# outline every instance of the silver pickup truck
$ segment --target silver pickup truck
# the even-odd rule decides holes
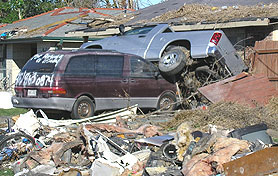
[[[236,75],[247,69],[247,68],[229,40],[226,36],[223,31],[219,30],[190,31],[184,32],[176,32],[167,24],[159,24],[156,25],[140,27],[124,32],[120,27],[121,34],[116,36],[106,38],[96,41],[84,43],[81,47],[83,49],[87,48],[110,49],[116,50],[120,52],[129,53],[141,56],[145,59],[152,61],[159,61],[159,67],[161,74],[165,77],[169,77],[180,74],[183,70],[183,74],[187,69],[187,72],[194,71],[196,75],[197,79],[202,79],[204,75],[213,77],[217,79],[217,77],[225,75]]]

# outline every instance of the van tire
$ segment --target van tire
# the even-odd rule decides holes
[[[81,96],[76,100],[72,109],[71,116],[72,119],[82,119],[86,118],[91,117],[94,115],[95,106],[93,102],[89,97],[85,96]]]
[[[166,50],[166,51],[162,56],[159,61],[159,69],[164,75],[168,76],[172,76],[177,74],[181,72],[185,66],[187,61],[188,60],[190,56],[190,52],[185,47],[179,46],[169,46]]]
[[[174,94],[169,92],[167,92],[160,96],[160,97],[157,104],[157,110],[166,111],[170,111],[175,110],[177,106],[176,102],[176,98]]]

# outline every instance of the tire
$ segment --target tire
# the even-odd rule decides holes
[[[159,98],[157,106],[157,110],[166,111],[170,111],[175,110],[177,106],[176,103],[176,98],[174,94],[169,92],[168,92],[166,93],[165,93]]]
[[[90,117],[94,115],[95,106],[94,105],[93,100],[86,96],[82,96],[78,98],[74,104],[71,114],[71,118],[76,119],[81,119]]]
[[[210,67],[206,66],[200,66],[202,67],[198,67],[195,71],[195,75],[197,80],[202,84],[208,83],[209,85],[209,82],[219,80],[217,79],[221,79],[221,77],[215,72],[208,68]]]
[[[26,134],[20,133],[16,133],[11,135],[6,136],[1,140],[0,145],[0,164],[1,164],[6,161],[16,160],[32,151],[33,150],[35,149],[35,141],[33,137]]]
[[[186,64],[186,62],[190,56],[189,49],[188,51],[185,47],[177,46],[169,46],[166,50],[166,51],[160,59],[159,62],[159,69],[164,75],[168,76],[172,76],[177,74],[181,72]]]

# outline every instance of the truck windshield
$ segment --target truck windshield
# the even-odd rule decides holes
[[[135,28],[125,32],[124,35],[135,35],[142,34],[146,34],[154,28],[156,26],[146,26],[148,27]]]
[[[53,72],[54,69],[62,58],[63,58],[64,55],[60,54],[56,55],[58,54],[36,54],[26,63],[22,70],[22,71],[35,72]]]

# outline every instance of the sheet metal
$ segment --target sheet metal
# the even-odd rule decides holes
[[[173,135],[169,135],[167,134],[162,136],[158,136],[147,138],[143,138],[135,140],[136,142],[143,143],[151,144],[157,146],[162,146],[163,142],[173,140],[174,138],[174,136]]]
[[[273,97],[273,96],[278,97],[278,92],[273,85],[266,76],[260,74],[256,75],[251,75],[247,73],[242,73],[240,74],[207,86],[197,89],[203,95],[210,101],[213,103],[216,103],[221,101],[232,102],[236,102],[240,104],[247,105],[254,107],[258,105],[264,105],[268,103],[269,99]]]
[[[267,148],[256,152],[251,154],[232,161],[224,164],[224,168],[225,176],[262,176],[268,174],[274,173],[278,171],[278,147],[270,147],[272,148]]]

